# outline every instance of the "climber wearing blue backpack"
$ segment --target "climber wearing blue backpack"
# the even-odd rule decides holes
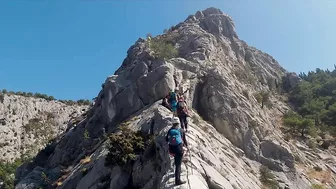
[[[183,129],[180,128],[180,123],[179,118],[175,117],[173,119],[173,125],[169,130],[166,136],[166,140],[169,144],[169,152],[174,156],[175,164],[175,184],[177,185],[181,185],[187,182],[181,181],[180,177],[181,173],[181,167],[184,150],[183,149],[183,145],[188,146]]]
[[[171,91],[169,94],[169,100],[168,98],[170,105],[172,112],[173,110],[174,115],[176,115],[178,100],[177,89],[174,90],[176,91]]]

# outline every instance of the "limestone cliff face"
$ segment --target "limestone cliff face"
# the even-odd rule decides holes
[[[232,19],[217,9],[211,8],[198,12],[172,28],[165,34],[156,37],[157,40],[165,40],[173,43],[178,52],[178,57],[164,60],[155,58],[147,40],[141,38],[127,51],[128,55],[115,74],[107,78],[93,107],[87,112],[87,116],[76,127],[57,138],[55,142],[39,153],[34,162],[25,164],[16,171],[16,189],[38,188],[46,183],[39,176],[42,172],[53,182],[62,180],[57,188],[71,189],[100,188],[119,189],[123,188],[162,189],[174,188],[172,175],[173,171],[164,136],[171,125],[172,113],[159,104],[161,99],[177,85],[180,90],[184,92],[189,107],[192,111],[190,119],[190,132],[186,135],[191,145],[187,156],[189,160],[184,166],[183,176],[189,183],[175,188],[204,189],[224,188],[241,189],[254,189],[261,188],[262,184],[259,180],[259,165],[265,165],[274,171],[281,188],[309,188],[311,181],[301,175],[296,168],[293,153],[298,148],[283,140],[279,129],[281,125],[281,116],[289,108],[276,91],[279,87],[282,77],[288,74],[271,56],[249,46],[237,36]],[[117,166],[109,167],[104,166],[108,143],[106,135],[115,132],[118,126],[126,123],[129,128],[146,133],[152,133],[155,137],[153,146],[126,171]],[[256,97],[260,92],[269,93],[269,101],[262,106]],[[91,159],[84,164],[82,159]]]
[[[24,155],[30,155],[35,156],[38,151],[51,139],[65,131],[69,122],[70,118],[75,118],[83,113],[85,113],[88,107],[86,106],[77,106],[79,105],[69,106],[57,101],[48,101],[44,99],[14,95],[1,94],[2,98],[0,102],[0,161],[12,161]]]

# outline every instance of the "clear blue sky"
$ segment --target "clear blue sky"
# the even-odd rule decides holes
[[[219,8],[224,12],[232,16],[235,22],[238,35],[249,44],[273,56],[283,66],[290,71],[296,72],[313,70],[317,67],[322,68],[332,68],[335,61],[334,57],[336,53],[336,0],[219,0],[215,1],[207,0],[73,0],[6,0],[1,0],[0,5],[0,88],[5,88],[9,90],[46,93],[60,99],[77,99],[84,98],[91,99],[97,95],[106,77],[112,74],[121,64],[126,55],[127,50],[139,37],[143,37],[148,33],[155,35],[160,33],[165,29],[186,19],[188,15],[212,6]]]

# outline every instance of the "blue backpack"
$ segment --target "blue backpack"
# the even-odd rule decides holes
[[[182,140],[180,130],[176,129],[171,129],[169,132],[169,144],[173,146],[176,146],[182,143]]]
[[[170,104],[171,103],[176,101],[176,93],[175,92],[171,92],[169,99]]]

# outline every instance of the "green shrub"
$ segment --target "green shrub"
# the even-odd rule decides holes
[[[37,93],[36,92],[33,96],[36,98],[41,98],[46,100],[49,101],[55,100],[56,99],[52,96],[49,96],[45,94]]]
[[[291,89],[291,85],[288,77],[285,75],[286,76],[282,76],[281,80],[280,87],[281,88],[286,92],[289,92]]]
[[[32,118],[34,119],[30,119],[27,125],[26,123],[23,127],[26,133],[30,133],[34,131],[34,130],[38,130],[42,127],[43,127],[42,123],[40,122],[41,120],[37,118]]]
[[[239,81],[244,81],[246,78],[246,74],[241,70],[234,70],[234,74],[237,78]]]
[[[4,101],[4,94],[0,93],[0,103],[3,103]]]
[[[237,78],[240,81],[244,82],[248,84],[252,84],[251,85],[255,84],[256,80],[253,74],[252,74],[247,70],[243,71],[245,70],[238,69],[236,70],[234,70],[234,74]]]
[[[272,90],[276,88],[276,79],[275,79],[271,77],[270,76],[267,80],[267,85],[268,83],[269,90]]]
[[[267,92],[258,92],[260,93],[256,93],[254,96],[259,104],[260,103],[261,103],[261,107],[264,108],[265,105],[270,106],[270,103],[269,98],[270,94]]]
[[[294,159],[295,161],[301,163],[299,162],[303,162],[302,161],[299,155],[295,153],[294,155]]]
[[[244,96],[248,99],[249,99],[249,94],[248,90],[243,90],[243,92],[242,92]]]
[[[249,127],[254,128],[255,128],[259,125],[257,121],[253,120],[249,120],[248,123]]]
[[[314,149],[312,150],[316,150],[317,145],[316,140],[312,139],[309,139],[308,144],[309,148]]]
[[[255,94],[254,95],[254,96],[258,103],[262,103],[262,97],[261,93],[257,93]]]
[[[149,43],[149,47],[154,51],[154,55],[156,58],[163,59],[170,59],[178,56],[178,52],[174,46],[172,44],[161,39],[155,39],[155,38],[148,41]]]
[[[311,188],[314,189],[324,189],[326,188],[322,185],[316,184],[312,184]]]
[[[89,133],[87,129],[85,129],[83,135],[84,140],[86,140],[90,139],[90,137]]]
[[[88,172],[89,170],[86,168],[82,168],[81,171],[83,176],[85,176]]]
[[[322,168],[318,166],[315,166],[313,167],[315,171],[320,172],[323,170]]]
[[[3,181],[3,188],[6,189],[14,189],[14,181],[15,177],[14,175],[16,171],[17,168],[22,164],[26,162],[30,161],[30,157],[29,159],[24,158],[20,158],[11,163],[2,161],[0,163],[0,180]]]
[[[147,137],[142,136],[140,132],[135,132],[128,128],[124,126],[125,127],[120,127],[121,131],[121,133],[120,134],[114,133],[109,136],[109,140],[110,140],[108,149],[109,149],[108,155],[106,157],[106,166],[113,166],[118,165],[122,167],[136,160],[137,157],[143,153],[147,145],[149,145],[148,141],[151,141],[145,138]]]
[[[69,100],[67,101],[68,105],[75,105],[76,103],[76,102],[72,100]]]
[[[284,137],[285,141],[288,141],[286,142],[290,141],[292,137],[291,134],[287,133],[286,133]]]
[[[42,144],[46,143],[54,136],[54,132],[53,127],[55,124],[53,119],[50,119],[44,120],[42,123],[41,119],[37,118],[34,118],[29,120],[28,124],[25,124],[23,127],[26,133],[28,134],[32,134],[36,137],[41,139]]]
[[[45,172],[42,172],[41,175],[41,177],[44,183],[42,184],[43,188],[47,188],[50,187],[51,183],[51,180],[50,179]]]
[[[200,125],[200,126],[204,132],[208,133],[209,131],[209,127],[206,125],[202,125],[204,124]]]
[[[89,100],[81,99],[77,101],[77,104],[80,105],[90,105],[91,103],[91,101]]]
[[[249,73],[247,75],[247,80],[249,84],[254,85],[256,82],[257,81],[253,74]]]
[[[34,96],[36,98],[42,98],[43,97],[42,94],[38,93],[35,93]]]
[[[279,188],[279,184],[278,183],[275,179],[275,177],[271,171],[265,166],[261,166],[260,169],[260,178],[259,178],[262,184],[267,187],[271,189],[277,189]]]
[[[285,125],[288,130],[287,131],[291,133],[296,135],[300,133],[302,137],[303,136],[306,134],[309,134],[310,136],[315,137],[317,136],[317,130],[314,124],[314,120],[306,118],[304,118],[297,113],[293,111],[288,111],[283,117],[283,121],[284,127]]]
[[[55,100],[56,99],[52,96],[48,96],[46,100],[51,101]]]
[[[310,122],[303,122],[306,124],[305,127],[308,127],[308,133],[311,137],[316,138],[317,136],[317,129],[314,125],[314,124],[313,120],[308,121]]]
[[[198,118],[194,113],[191,118],[192,118],[193,122],[197,125],[199,125],[200,124],[200,120]]]
[[[20,96],[29,97],[42,98],[49,101],[55,100],[56,99],[52,96],[49,96],[45,94],[37,93],[34,94],[30,92],[26,93],[27,92],[20,92],[22,91],[15,92],[11,91],[7,92],[8,91],[4,89],[3,88],[2,93],[10,95],[14,95],[13,94]]]
[[[72,106],[76,104],[76,102],[72,100],[58,100],[61,102],[69,106]]]
[[[55,114],[51,112],[45,112],[44,114],[46,115],[48,120],[54,119],[55,118]]]
[[[269,102],[269,93],[267,92],[263,92],[261,93],[262,97],[262,108],[264,105],[265,104]]]

